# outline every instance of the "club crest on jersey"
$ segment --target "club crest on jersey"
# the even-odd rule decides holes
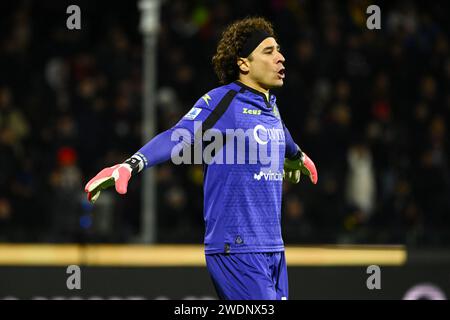
[[[273,104],[273,112],[276,118],[280,119],[280,114],[276,104]]]
[[[194,107],[183,117],[186,119],[193,120],[198,116],[201,111],[201,109],[196,107]]]

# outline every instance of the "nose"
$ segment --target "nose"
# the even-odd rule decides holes
[[[278,52],[278,54],[276,58],[276,63],[284,63],[285,61],[285,59],[281,52]]]

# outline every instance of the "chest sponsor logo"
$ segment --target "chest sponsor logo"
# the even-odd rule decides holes
[[[284,141],[285,138],[283,129],[275,128],[266,128],[262,125],[256,125],[253,131],[253,135],[255,140],[258,144],[264,145],[266,144],[270,141],[268,140],[277,141]]]
[[[266,181],[282,181],[283,179],[283,174],[279,172],[273,172],[270,170],[267,172],[263,172],[262,170],[258,173],[254,173],[254,180],[261,181],[261,180]]]

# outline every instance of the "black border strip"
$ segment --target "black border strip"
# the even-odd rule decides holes
[[[207,117],[203,123],[203,127],[202,128],[203,132],[212,128],[223,115],[226,111],[237,93],[237,91],[233,90],[229,90],[214,109],[213,110],[209,116]]]

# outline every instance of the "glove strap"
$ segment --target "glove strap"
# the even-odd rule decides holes
[[[302,151],[298,145],[297,146],[298,150],[296,154],[292,157],[288,159],[291,160],[300,160],[301,163],[305,162],[304,161],[304,155]]]
[[[145,165],[144,161],[137,155],[133,155],[133,156],[124,161],[124,163],[128,164],[131,168],[132,170],[132,175],[134,175],[138,173],[144,169]]]

